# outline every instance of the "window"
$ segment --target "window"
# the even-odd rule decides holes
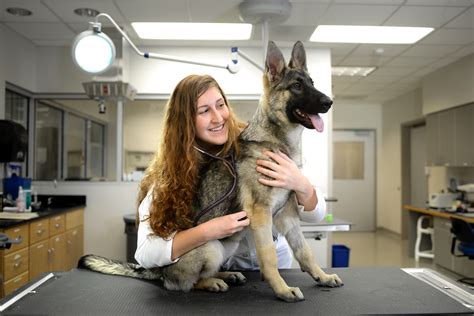
[[[12,91],[6,89],[5,94],[5,117],[7,120],[11,120],[22,125],[28,130],[28,105],[29,101],[28,97],[22,95]]]
[[[62,111],[46,104],[41,102],[37,102],[35,110],[35,137],[34,150],[35,154],[34,173],[34,179],[39,180],[50,180],[61,179],[60,167],[61,157],[60,145],[61,143],[62,116]]]
[[[6,89],[5,94],[5,119],[13,121],[20,124],[25,127],[28,132],[28,111],[29,97],[10,90]],[[29,156],[27,152],[24,162],[16,162],[10,164],[19,167],[19,173],[17,170],[18,175],[21,176],[26,177],[27,173],[28,160]]]
[[[105,126],[101,124],[92,121],[88,121],[87,159],[90,163],[88,164],[87,173],[87,177],[96,178],[101,178],[105,176]]]
[[[66,180],[74,180],[86,178],[85,171],[86,158],[85,155],[86,133],[86,120],[78,116],[69,113],[66,117],[64,134],[65,142],[65,168],[66,166],[65,177]]]

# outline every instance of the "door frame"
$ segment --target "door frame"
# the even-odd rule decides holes
[[[401,204],[402,208],[401,213],[401,239],[408,239],[409,219],[410,221],[408,211],[404,209],[404,205],[410,204],[411,200],[411,153],[411,138],[410,134],[411,129],[421,126],[426,125],[426,121],[425,118],[416,119],[416,120],[409,121],[401,124]]]
[[[377,208],[378,194],[378,158],[377,153],[378,149],[377,132],[377,128],[333,128],[333,136],[331,140],[331,151],[333,151],[334,137],[334,132],[341,131],[364,132],[373,132],[374,138],[374,151],[373,149],[374,157],[374,167],[373,165],[374,171],[374,230],[376,231],[378,228],[377,222],[378,216]],[[331,182],[334,182],[332,170],[333,166],[332,160],[330,166],[331,170]]]

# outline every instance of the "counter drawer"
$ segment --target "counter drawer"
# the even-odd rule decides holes
[[[83,209],[80,209],[66,213],[66,229],[68,230],[73,228],[79,226],[83,225],[84,221],[84,211]]]
[[[66,226],[66,218],[64,214],[59,215],[50,217],[50,236],[65,232]]]
[[[28,273],[29,272],[24,272],[13,279],[8,281],[4,283],[4,295],[7,295],[11,293],[29,282]]]
[[[3,267],[4,265],[4,280],[8,280],[28,270],[29,260],[29,249],[27,248],[8,255],[3,258],[4,262]]]
[[[10,249],[6,249],[2,250],[4,255],[7,255],[15,252],[28,246],[29,244],[29,224],[23,224],[21,225],[12,227],[4,230],[4,232],[9,238],[14,239],[21,238],[22,240],[23,241],[19,244],[12,244]]]
[[[49,238],[49,218],[39,220],[35,221],[30,224],[30,244],[33,244],[43,240],[45,240]]]

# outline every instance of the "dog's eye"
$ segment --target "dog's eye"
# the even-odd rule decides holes
[[[303,87],[302,86],[300,82],[295,82],[292,84],[292,88],[299,90]]]

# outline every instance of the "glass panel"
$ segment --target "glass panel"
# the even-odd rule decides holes
[[[339,141],[334,143],[334,164],[333,175],[334,179],[364,179],[364,142],[352,141]]]
[[[20,124],[25,127],[28,132],[28,108],[29,98],[27,97],[9,90],[5,90],[5,119],[13,121]],[[11,164],[19,167],[19,173],[18,168],[16,173],[20,176],[26,177],[27,173],[27,163],[29,156],[27,151],[26,156],[24,162],[16,162]]]
[[[61,120],[61,111],[43,103],[39,103],[36,105],[35,140],[35,174],[34,178],[37,180],[49,180],[60,179],[60,142]]]
[[[5,117],[7,120],[11,120],[22,125],[27,129],[28,107],[28,103],[29,99],[24,96],[8,90],[6,90],[5,95]]]
[[[101,178],[105,176],[104,167],[104,154],[105,146],[104,142],[105,138],[105,127],[102,125],[88,120],[88,151],[88,158],[87,177],[96,178]]]
[[[85,119],[68,113],[66,122],[65,137],[66,161],[66,172],[65,179],[80,179],[85,178],[85,131],[86,123]]]

